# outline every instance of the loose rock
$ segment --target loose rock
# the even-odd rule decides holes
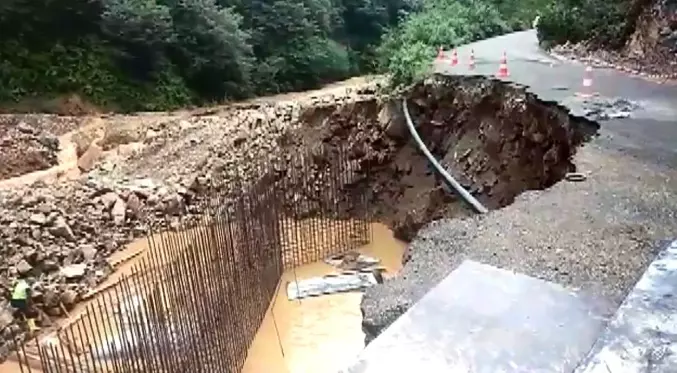
[[[50,233],[56,237],[60,237],[72,242],[76,240],[76,238],[71,229],[63,217],[59,217],[54,221],[54,226],[49,229]]]

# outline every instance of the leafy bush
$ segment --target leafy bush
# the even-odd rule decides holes
[[[390,51],[387,58],[384,59],[382,67],[390,74],[390,82],[392,87],[400,87],[425,78],[431,71],[431,62],[435,55],[434,50],[427,44],[420,41],[412,43],[404,44],[399,48]]]
[[[0,102],[34,100],[75,93],[96,104],[130,110],[161,110],[184,105],[242,98],[257,94],[314,88],[321,84],[366,71],[373,66],[374,48],[385,31],[416,6],[413,0],[13,0],[0,3]]]
[[[517,1],[513,0],[489,0],[497,9],[509,26],[511,30],[524,30],[532,27],[532,23],[536,16],[540,15],[542,10],[550,4],[551,0],[521,0]]]
[[[428,71],[435,52],[440,45],[448,48],[501,34],[510,31],[510,27],[492,4],[478,1],[450,2],[443,0],[432,0],[424,4],[422,12],[411,15],[399,28],[391,30],[385,37],[383,43],[378,50],[380,67],[382,71],[389,74],[391,83],[394,87],[410,84],[419,79]]]
[[[543,10],[538,27],[539,40],[549,45],[562,44],[568,42],[574,43],[587,41],[594,47],[620,48],[624,45],[628,36],[627,29],[627,13],[629,2],[625,0],[558,0],[552,2]]]
[[[626,19],[628,0],[272,0],[0,0],[0,102],[45,98],[76,93],[96,104],[130,110],[157,110],[192,104],[243,98],[253,95],[313,88],[331,81],[375,70],[389,72],[395,85],[406,84],[425,75],[434,52],[441,45],[449,47],[528,27],[536,15],[541,14],[539,36],[552,43],[587,40],[600,44],[619,46],[626,40],[631,26]]]

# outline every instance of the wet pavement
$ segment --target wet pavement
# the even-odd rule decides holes
[[[543,100],[557,102],[570,109],[572,114],[600,121],[602,128],[598,142],[617,149],[622,149],[649,162],[677,168],[677,83],[659,84],[612,69],[592,67],[592,88],[587,90],[582,86],[586,65],[571,61],[562,61],[550,56],[539,48],[535,30],[529,30],[510,34],[474,43],[458,48],[458,65],[451,67],[449,58],[435,62],[435,71],[443,74],[497,76],[502,53],[506,51],[509,77],[500,79],[522,85]],[[628,101],[636,106],[627,118],[601,119],[593,115],[587,115],[592,102],[616,101],[620,99]],[[468,64],[471,49],[475,56],[475,69],[470,71]],[[594,93],[599,97],[586,98],[579,97],[580,93]],[[451,56],[451,51],[445,51],[446,56]]]

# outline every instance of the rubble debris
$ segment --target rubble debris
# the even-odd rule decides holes
[[[103,150],[99,145],[93,142],[88,148],[80,157],[77,162],[77,166],[81,171],[86,172],[90,171],[94,166],[96,161],[102,156]]]
[[[59,150],[59,141],[50,133],[46,131],[40,126],[34,126],[25,122],[22,116],[4,116],[0,117],[0,166],[0,180],[22,175],[26,173],[44,169],[57,164],[57,154]]]
[[[586,99],[583,106],[584,115],[588,118],[598,121],[621,118],[630,118],[633,112],[641,108],[640,105],[627,99],[619,98],[591,97],[593,98]]]
[[[372,269],[380,263],[379,259],[374,258],[355,252],[348,252],[343,254],[339,254],[325,259],[326,263],[342,270],[351,270],[355,271]]]

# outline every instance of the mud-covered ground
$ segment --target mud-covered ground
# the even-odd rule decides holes
[[[280,156],[278,140],[288,129],[299,125],[298,114],[302,107],[313,106],[318,102],[340,103],[360,99],[362,93],[349,91],[347,87],[336,85],[325,91],[288,95],[280,99],[216,108],[208,112],[142,113],[135,115],[95,115],[83,117],[60,117],[49,115],[7,115],[3,117],[13,121],[8,130],[30,132],[37,128],[68,144],[82,156],[78,162],[66,165],[75,169],[74,177],[61,165],[49,168],[70,175],[54,178],[51,173],[29,173],[39,168],[24,167],[16,171],[17,177],[0,190],[0,292],[6,300],[0,302],[0,361],[12,350],[12,337],[22,335],[21,325],[8,301],[14,281],[19,277],[33,279],[33,300],[53,320],[64,315],[62,304],[69,311],[91,290],[104,281],[111,271],[107,259],[136,238],[146,235],[150,226],[160,229],[169,229],[204,212],[200,201],[229,187],[234,179],[244,181],[259,178],[258,166]],[[26,154],[1,148],[0,157],[13,155],[22,166],[28,164]],[[94,147],[101,150],[90,159],[88,169],[81,168],[81,161]],[[42,318],[40,325],[47,328],[51,320]],[[13,135],[9,137],[15,144],[20,137]],[[374,90],[367,89],[363,95],[373,95]]]
[[[29,172],[45,169],[57,164],[58,139],[51,133],[35,123],[28,122],[28,118],[0,116],[0,180],[22,175]]]

